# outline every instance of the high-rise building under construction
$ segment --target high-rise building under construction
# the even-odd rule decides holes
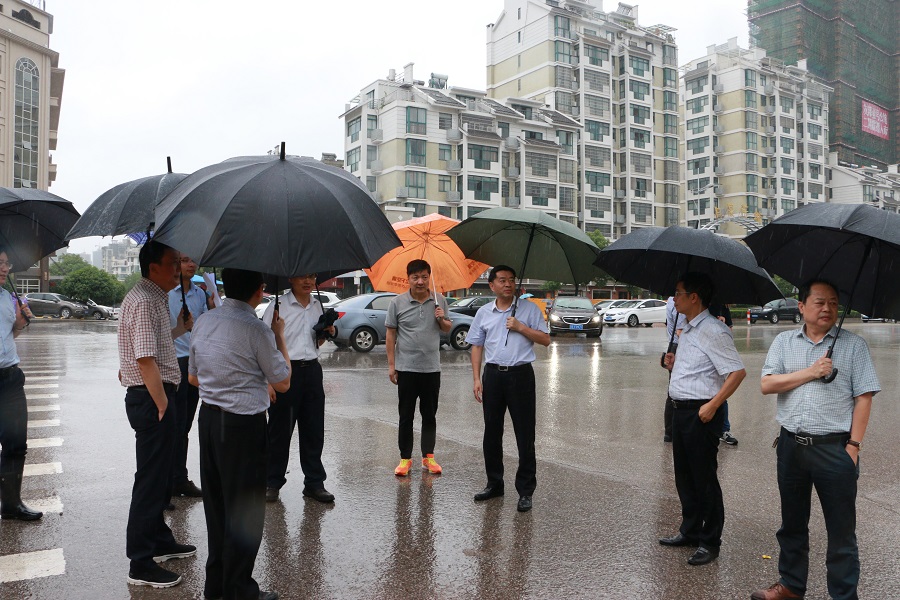
[[[805,58],[809,71],[835,90],[831,98],[829,123],[831,150],[837,152],[840,160],[850,163],[883,167],[900,161],[900,0],[747,0],[751,43],[765,49],[768,55],[792,65]]]

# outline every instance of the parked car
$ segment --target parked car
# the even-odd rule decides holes
[[[335,293],[331,292],[312,292],[312,295],[318,299],[326,309],[337,303],[341,299]],[[260,302],[255,308],[255,312],[258,318],[262,319],[265,312],[270,302],[274,302],[275,298],[275,294],[271,294],[263,297]]]
[[[55,316],[67,319],[73,317],[81,318],[88,314],[90,307],[61,294],[53,293],[30,293],[25,295],[29,307],[35,316]]]
[[[770,301],[761,307],[750,307],[750,323],[754,324],[757,320],[766,319],[773,323],[777,323],[782,320],[789,320],[795,323],[800,323],[802,318],[798,306],[798,300],[790,298]]]
[[[864,314],[860,314],[861,319],[863,323],[872,322],[896,322],[896,319],[890,319],[878,317],[871,317]]]
[[[334,325],[337,329],[337,335],[333,342],[339,347],[350,347],[359,352],[369,352],[377,345],[385,343],[386,335],[385,319],[389,304],[396,294],[375,292],[344,299],[333,306],[340,316]],[[464,350],[469,348],[466,336],[473,318],[467,315],[454,313],[449,315],[453,321],[451,330],[446,334],[441,334],[441,344],[447,344],[458,350]]]
[[[601,319],[605,316],[605,312],[610,309],[618,307],[630,301],[625,299],[621,299],[617,300],[605,300],[594,304],[594,307],[597,311]]]
[[[554,336],[560,333],[584,333],[589,337],[601,337],[603,324],[599,315],[589,299],[582,297],[557,297],[547,315],[550,335]]]
[[[463,314],[474,317],[479,308],[495,300],[495,296],[471,296],[459,300],[451,306],[449,306],[450,311]]]
[[[91,299],[89,298],[87,302],[88,309],[87,316],[88,316],[97,320],[106,319],[116,319],[117,317],[115,310],[111,307],[100,305],[96,303]]]
[[[650,327],[655,323],[666,323],[666,303],[660,300],[650,299],[637,299],[625,303],[611,309],[607,309],[603,318],[603,323],[610,326],[626,324],[630,327],[636,327],[641,324]]]

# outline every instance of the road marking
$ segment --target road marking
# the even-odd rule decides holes
[[[48,438],[36,438],[27,440],[27,444],[28,448],[36,448],[57,447],[63,445],[63,438],[55,437]]]
[[[25,500],[25,503],[28,507],[41,512],[47,513],[62,514],[63,510],[63,504],[61,500],[58,496],[51,496],[44,498],[29,498]]]
[[[56,394],[29,394],[27,398],[30,400],[43,400],[58,399],[60,395]]]
[[[65,574],[65,560],[62,548],[0,556],[0,582],[10,582]]]
[[[57,462],[48,463],[26,464],[24,468],[23,476],[53,475],[62,473],[62,464]]]
[[[59,384],[39,383],[41,384],[25,384],[23,389],[36,389],[38,390],[59,388]]]
[[[58,369],[30,369],[22,371],[27,376],[45,374],[65,374],[64,370]]]
[[[34,376],[28,377],[32,381],[56,380],[60,379],[58,375],[42,375],[40,376]]]
[[[60,425],[60,419],[45,419],[43,420],[30,420],[28,423],[27,428],[32,429],[32,428],[55,427]]]
[[[51,404],[47,405],[27,406],[27,412],[35,412],[56,411],[60,411],[60,406],[57,404]]]

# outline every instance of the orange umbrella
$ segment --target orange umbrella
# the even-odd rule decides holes
[[[485,264],[466,258],[456,244],[446,235],[446,231],[456,225],[459,221],[437,214],[424,216],[392,224],[403,245],[393,249],[376,262],[371,268],[365,270],[375,290],[402,293],[409,289],[406,270],[408,263],[416,259],[423,259],[430,264],[432,271],[432,281],[435,289],[442,293],[452,290],[469,288],[475,280],[490,267]]]

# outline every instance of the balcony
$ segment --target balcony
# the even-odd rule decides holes
[[[371,143],[376,145],[382,143],[383,139],[383,129],[373,129],[367,131],[367,136]]]
[[[449,204],[459,204],[461,201],[461,192],[457,191],[447,191],[446,194],[446,202]]]
[[[519,177],[520,173],[519,168],[515,167],[508,167],[504,169],[504,177],[510,179],[515,179]]]
[[[446,162],[446,170],[451,173],[457,174],[462,171],[462,162],[459,160],[451,160]]]
[[[448,129],[447,132],[447,141],[456,142],[462,141],[463,137],[462,132],[458,129]]]

